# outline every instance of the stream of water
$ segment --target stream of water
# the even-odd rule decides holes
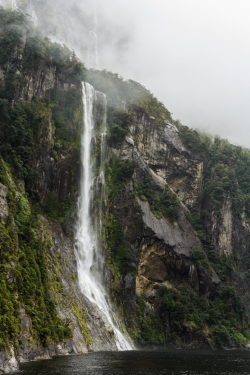
[[[12,9],[13,11],[17,11],[18,9],[17,5],[16,0],[12,0]]]
[[[100,254],[99,247],[99,235],[102,231],[102,218],[101,211],[103,206],[101,197],[99,197],[96,217],[93,219],[91,213],[93,197],[96,183],[98,184],[100,194],[104,195],[104,177],[103,166],[104,168],[106,133],[106,113],[104,113],[103,125],[101,131],[101,157],[100,174],[96,177],[94,174],[94,169],[95,161],[91,158],[95,121],[93,113],[96,97],[96,93],[93,87],[87,83],[83,83],[82,90],[84,116],[83,121],[84,129],[81,142],[81,158],[82,172],[80,192],[78,212],[78,221],[76,235],[76,247],[78,258],[78,273],[80,286],[83,293],[91,302],[96,304],[105,315],[114,332],[116,343],[118,350],[131,350],[132,347],[124,334],[120,331],[118,323],[109,303],[108,296],[103,285],[102,275],[103,273],[103,260]],[[102,96],[104,111],[106,111],[106,95],[99,93],[99,97]]]

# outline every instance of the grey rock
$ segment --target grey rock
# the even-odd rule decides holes
[[[8,190],[8,188],[0,183],[0,217],[4,225],[5,223],[6,225],[6,221],[9,215],[9,208],[7,200]]]

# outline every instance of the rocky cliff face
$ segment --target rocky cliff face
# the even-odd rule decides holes
[[[110,260],[112,277],[114,282],[110,285],[117,303],[122,306],[123,315],[132,336],[139,344],[169,344],[186,347],[209,346],[213,348],[217,346],[235,346],[247,344],[247,339],[240,342],[232,332],[227,336],[225,318],[222,311],[215,313],[215,305],[221,304],[226,314],[230,311],[231,316],[238,316],[231,299],[236,300],[240,295],[239,304],[249,317],[249,299],[247,263],[241,259],[246,259],[249,231],[243,209],[240,217],[233,214],[231,195],[225,192],[219,212],[212,204],[210,195],[206,195],[207,173],[209,160],[200,153],[190,150],[183,142],[184,138],[177,127],[165,118],[163,127],[157,126],[156,119],[140,107],[127,104],[124,109],[129,115],[126,138],[117,146],[109,142],[107,160],[114,174],[118,174],[114,164],[114,160],[123,168],[126,161],[135,164],[130,177],[121,179],[115,199],[112,190],[109,196],[111,203],[108,209],[108,219],[112,218],[120,222],[124,237],[127,244],[126,268],[117,276]],[[110,232],[108,223],[108,249],[116,263],[119,259],[119,251],[110,239],[115,233]],[[165,190],[169,196],[174,195],[179,199],[178,213],[175,217],[171,211],[164,211],[164,207],[173,208],[176,203],[173,199],[162,200],[162,194]],[[242,324],[241,332],[247,337],[248,317],[240,316],[237,324]],[[203,308],[188,308],[189,303],[194,307],[196,298],[204,303]],[[196,314],[207,314],[207,318],[194,318]],[[178,309],[186,310],[183,316]],[[221,316],[213,319],[213,313]],[[202,224],[200,217],[205,214]],[[117,130],[111,127],[111,133]],[[234,324],[231,319],[232,328]]]
[[[84,66],[67,49],[46,41],[41,50],[37,45],[38,39],[32,39],[23,29],[23,16],[1,11],[1,18],[7,15],[1,48],[0,86],[2,110],[1,114],[0,199],[1,276],[0,299],[0,373],[16,371],[19,363],[36,359],[49,358],[54,355],[63,354],[78,354],[101,350],[117,350],[113,331],[104,314],[81,293],[78,283],[77,266],[77,255],[74,248],[74,227],[80,179],[80,141],[83,113],[81,83],[84,73]],[[95,114],[97,123],[103,112],[103,102],[98,103],[98,94]],[[5,51],[8,47],[11,54],[6,58]],[[17,21],[17,29],[13,30],[13,25]],[[55,48],[55,55],[50,48]],[[13,40],[7,39],[11,35]]]
[[[0,267],[1,273],[0,296],[0,372],[16,370],[20,362],[41,358],[46,358],[56,354],[83,353],[100,350],[116,350],[113,332],[102,312],[80,292],[77,276],[77,255],[74,250],[74,225],[76,218],[80,170],[79,158],[83,111],[81,95],[81,80],[87,80],[98,90],[106,93],[108,100],[108,134],[106,156],[106,200],[103,204],[103,255],[105,259],[104,281],[120,317],[137,346],[148,345],[187,347],[246,347],[250,341],[248,318],[250,313],[249,280],[249,245],[250,241],[248,180],[250,159],[249,153],[220,140],[204,137],[172,120],[169,112],[150,93],[135,82],[125,82],[112,73],[91,71],[86,77],[86,70],[68,49],[30,35],[28,28],[23,35],[23,17],[0,11],[5,20],[0,47],[0,135]],[[94,115],[97,122],[93,142],[93,157],[100,158],[100,125],[103,120],[104,108],[97,92]],[[13,32],[13,22],[19,26]]]

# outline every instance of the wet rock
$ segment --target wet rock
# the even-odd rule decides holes
[[[7,200],[8,190],[8,188],[0,183],[0,217],[2,221],[3,224],[6,224],[6,221],[9,215],[9,208]]]

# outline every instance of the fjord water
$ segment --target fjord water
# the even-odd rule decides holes
[[[122,375],[209,375],[230,375],[234,374],[243,375],[250,375],[250,353],[246,351],[199,351],[177,351],[171,350],[169,351],[142,351],[112,352],[94,353],[85,355],[68,357],[58,357],[44,362],[30,363],[21,366],[21,374],[24,375]]]
[[[95,176],[94,170],[96,166],[92,156],[91,158],[95,123],[93,112],[95,103],[101,97],[103,104],[104,112],[106,112],[106,97],[104,94],[95,92],[94,88],[89,83],[83,83],[82,89],[83,107],[83,111],[84,115],[83,120],[83,133],[81,141],[81,160],[82,172],[80,188],[80,195],[78,205],[78,218],[76,234],[76,251],[78,263],[78,274],[80,287],[82,292],[91,302],[96,304],[105,316],[114,332],[115,339],[118,350],[128,350],[132,349],[131,345],[126,337],[120,330],[115,316],[111,308],[108,297],[104,287],[102,278],[104,261],[100,253],[102,226],[102,214],[104,187],[104,166],[106,134],[106,113],[104,113],[101,134],[101,159],[99,167],[99,175]],[[93,200],[95,189],[98,189],[99,198],[95,204],[98,207],[94,207]]]

